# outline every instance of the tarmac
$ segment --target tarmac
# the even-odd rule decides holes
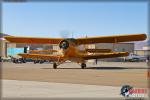
[[[120,87],[104,86],[90,85],[76,84],[60,83],[44,82],[26,81],[8,80],[4,80],[2,81],[3,85],[3,89],[2,87],[3,95],[1,96],[5,97],[14,98],[24,98],[22,97],[31,98],[106,98],[107,95],[107,98],[123,98],[120,94]]]
[[[56,98],[66,97],[67,98],[75,98],[73,97],[80,98],[106,98],[104,97],[111,98],[123,98],[120,94],[120,90],[123,85],[129,85],[138,88],[147,88],[148,83],[147,78],[147,64],[144,62],[99,62],[98,65],[92,64],[93,63],[88,63],[86,69],[81,69],[79,65],[74,63],[66,63],[60,66],[59,65],[57,70],[52,68],[52,64],[39,64],[27,63],[23,64],[3,63],[2,66],[2,89],[3,97],[25,97]]]

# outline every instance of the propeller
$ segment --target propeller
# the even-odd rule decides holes
[[[64,40],[60,42],[59,47],[62,49],[67,49],[69,46],[69,42],[66,40]]]
[[[65,30],[60,32],[60,36],[65,39],[66,39],[70,37],[70,33],[72,32],[66,31]]]
[[[66,30],[62,31],[61,30],[60,35],[61,37],[65,39],[61,41],[59,45],[60,49],[67,49],[69,46],[69,41],[68,40],[71,36],[73,39],[73,32],[65,31]]]

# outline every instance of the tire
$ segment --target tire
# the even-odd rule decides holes
[[[38,63],[36,62],[38,61],[34,60],[34,64]]]
[[[24,60],[23,59],[23,63],[26,63],[28,61]]]
[[[81,66],[82,69],[85,69],[86,68],[86,64],[84,63],[82,63]]]
[[[40,64],[44,63],[44,61],[40,60],[39,62]]]
[[[57,69],[57,64],[55,63],[53,63],[53,69]]]
[[[141,60],[138,58],[134,58],[135,63],[136,62],[139,62]]]

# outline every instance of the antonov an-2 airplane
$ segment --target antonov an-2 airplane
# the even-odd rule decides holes
[[[100,43],[117,43],[122,42],[137,41],[141,41],[146,39],[147,38],[146,34],[140,33],[142,34],[132,34],[124,35],[106,36],[95,37],[77,38],[42,38],[34,37],[36,38],[30,37],[26,37],[8,36],[3,37],[10,42],[15,43],[23,43],[34,44],[32,43],[41,44],[59,44],[60,49],[62,54],[60,55],[41,54],[33,53],[21,53],[17,55],[24,57],[22,58],[28,58],[49,60],[53,61],[53,68],[56,69],[58,65],[62,64],[63,63],[68,60],[81,64],[81,68],[83,69],[86,68],[86,60],[93,59],[109,58],[118,57],[128,56],[130,54],[127,52],[116,52],[109,49],[91,49],[79,50],[77,47],[77,46],[82,45]],[[50,50],[50,52],[57,52],[57,50]],[[33,51],[31,52],[35,52],[37,51]],[[91,54],[88,53],[93,53]],[[39,52],[38,50],[37,52]]]

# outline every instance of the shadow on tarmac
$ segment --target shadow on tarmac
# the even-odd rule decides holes
[[[87,67],[87,69],[92,69],[105,70],[117,70],[130,69],[147,69],[149,68],[136,67]]]
[[[100,70],[118,70],[131,69],[149,69],[149,68],[135,67],[89,67],[85,68],[85,69],[89,69]],[[56,69],[82,69],[80,68],[65,68],[59,67]],[[43,69],[54,69],[52,68],[40,68]],[[84,70],[84,69],[83,69],[83,70]]]

